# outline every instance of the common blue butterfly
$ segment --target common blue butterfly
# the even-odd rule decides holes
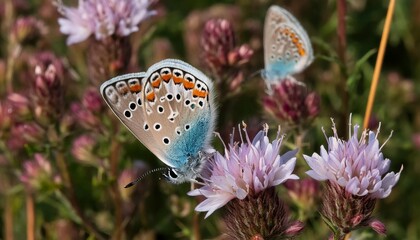
[[[313,50],[308,36],[306,32],[294,16],[284,9],[278,6],[271,6],[267,12],[264,25],[264,54],[265,68],[262,73],[263,78],[265,79],[268,86],[277,80],[289,77],[293,79],[291,75],[298,73],[305,69],[313,60]]]
[[[214,102],[213,86],[211,80],[200,71],[183,61],[172,59],[165,59],[153,65],[145,72],[127,74],[110,79],[101,85],[100,90],[103,97],[108,105],[124,125],[132,132],[135,137],[164,163],[169,167],[166,176],[171,183],[180,183],[193,180],[199,176],[204,163],[211,151],[210,141],[213,133],[216,116],[216,108]]]

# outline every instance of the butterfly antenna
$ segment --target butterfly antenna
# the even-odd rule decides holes
[[[140,176],[135,180],[127,184],[124,188],[128,188],[133,186],[143,179],[145,177],[150,174],[160,171],[163,171],[168,169],[166,168],[165,168],[161,167],[163,168],[158,168],[150,170],[146,172]]]

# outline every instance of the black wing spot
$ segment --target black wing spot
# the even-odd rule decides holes
[[[133,102],[132,101],[129,105],[129,108],[134,111],[136,108],[137,107],[135,103]]]
[[[128,110],[125,110],[124,112],[124,116],[129,119],[132,117],[132,113]]]

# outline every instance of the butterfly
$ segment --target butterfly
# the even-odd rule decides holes
[[[170,182],[177,184],[189,181],[194,181],[199,175],[207,158],[212,151],[210,144],[211,137],[215,128],[216,110],[213,87],[211,80],[199,70],[181,60],[171,59],[165,59],[151,66],[146,72],[134,73],[118,76],[103,83],[100,88],[100,92],[108,105],[123,124],[131,131],[133,135],[157,157],[168,166],[165,176]]]
[[[298,73],[304,70],[314,60],[312,45],[306,32],[294,16],[286,10],[278,6],[271,6],[267,12],[264,25],[264,54],[265,68],[262,72],[262,76],[268,85],[285,78],[295,79],[291,75]]]

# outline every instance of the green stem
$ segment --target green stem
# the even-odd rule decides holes
[[[84,227],[92,234],[94,235],[96,239],[102,240],[106,239],[96,228],[88,219],[84,214],[78,203],[73,186],[71,180],[67,165],[63,153],[59,151],[55,151],[55,156],[59,170],[61,174],[64,187],[63,195],[68,199],[72,207],[82,222]]]

